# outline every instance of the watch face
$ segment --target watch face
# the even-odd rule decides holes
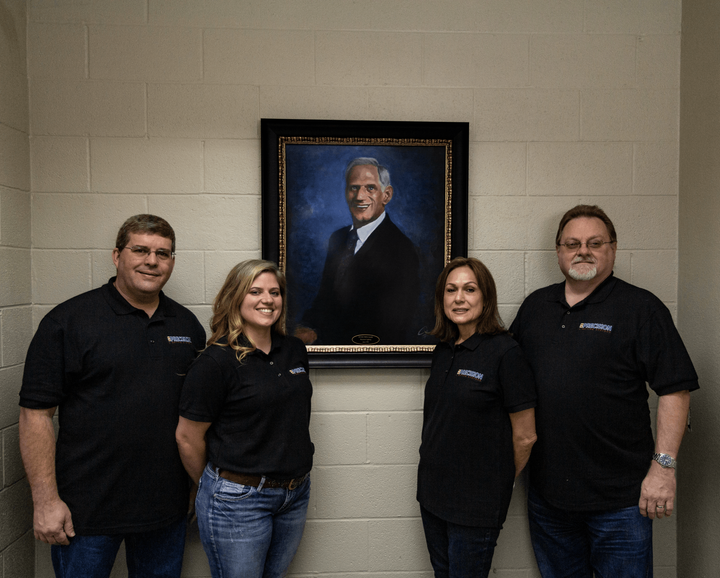
[[[658,460],[661,465],[665,467],[669,467],[671,464],[671,459],[670,457],[665,455],[660,455],[662,456],[659,456]]]

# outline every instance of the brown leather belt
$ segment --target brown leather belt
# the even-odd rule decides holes
[[[248,486],[258,487],[262,480],[262,476],[249,475],[232,472],[227,470],[219,469],[217,474],[221,477],[235,483]],[[293,490],[300,486],[307,478],[309,473],[299,478],[295,478],[288,480],[274,480],[266,477],[263,488],[284,488]]]

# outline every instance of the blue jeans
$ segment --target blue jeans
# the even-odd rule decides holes
[[[125,540],[126,558],[129,578],[178,578],[181,574],[186,532],[186,520],[184,516],[180,521],[164,528],[153,531],[112,535],[75,535],[67,546],[55,545],[51,546],[51,556],[56,578],[106,578],[110,576],[121,543]]]
[[[530,487],[528,498],[528,513],[531,539],[539,569],[543,578],[593,578],[593,571],[595,578],[653,578],[652,534],[652,520],[641,515],[637,505],[619,510],[607,511],[575,512],[554,508]]]
[[[220,477],[212,465],[208,463],[200,480],[196,503],[200,537],[208,559],[213,578],[278,578],[284,576],[299,546],[304,528],[310,492],[310,477],[296,489],[254,487],[238,484]]]
[[[434,515],[421,506],[421,513],[426,542],[434,572],[435,578],[486,578],[490,572],[493,555],[500,529],[496,528],[472,527],[450,523]]]

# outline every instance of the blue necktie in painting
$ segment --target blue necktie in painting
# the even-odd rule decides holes
[[[335,287],[338,291],[343,285],[344,279],[352,258],[355,253],[355,249],[358,239],[358,235],[356,229],[354,228],[349,231],[346,245],[339,263],[337,271],[337,275],[335,281]]]

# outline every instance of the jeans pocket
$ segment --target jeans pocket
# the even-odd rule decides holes
[[[214,492],[214,498],[221,501],[230,502],[235,502],[243,500],[257,493],[256,487],[239,484],[220,478]]]

